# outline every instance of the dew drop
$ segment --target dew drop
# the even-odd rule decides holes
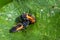
[[[50,15],[48,12],[47,14],[48,18]]]
[[[12,21],[12,19],[9,19],[9,21]]]
[[[2,35],[2,37],[5,37],[5,35]]]
[[[19,15],[17,13],[14,15]]]
[[[7,20],[8,20],[8,18],[4,19]]]
[[[27,12],[22,12],[25,13]]]
[[[54,13],[54,11],[51,11],[51,13]]]
[[[12,17],[12,15],[10,14],[6,15],[9,17]]]
[[[43,10],[44,9],[41,9],[41,13]]]
[[[54,11],[51,11],[51,16],[54,16],[55,15]]]

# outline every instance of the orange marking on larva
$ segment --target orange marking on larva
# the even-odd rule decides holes
[[[23,24],[22,26],[16,29],[16,30],[20,30],[23,29]]]
[[[35,22],[35,19],[32,17],[27,15],[26,17],[33,23]]]

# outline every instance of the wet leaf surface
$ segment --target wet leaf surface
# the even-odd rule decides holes
[[[26,0],[22,1],[23,0],[14,0],[14,1],[6,5],[2,8],[0,10],[0,39],[3,40],[60,40],[60,4],[59,6],[60,2],[59,0],[28,0],[30,1]],[[26,12],[31,14],[34,15],[36,19],[36,23],[28,26],[28,28],[26,30],[17,32],[15,33],[9,33],[9,29],[14,25],[17,23],[15,21],[16,17],[20,16],[23,12]],[[53,8],[53,6],[54,6],[54,7]]]

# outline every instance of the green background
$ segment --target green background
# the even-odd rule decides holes
[[[14,1],[10,0],[5,0],[7,1],[1,0],[0,3],[0,40],[60,40],[60,0],[12,0]],[[13,26],[17,23],[15,21],[16,17],[17,17],[23,13],[25,13],[23,12],[29,13],[35,16],[36,20],[36,23],[28,26],[28,28],[22,31],[21,31],[14,33],[9,33],[9,29],[13,28],[11,27]]]

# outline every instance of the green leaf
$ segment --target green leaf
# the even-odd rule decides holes
[[[9,3],[13,1],[11,0],[0,0],[0,8]]]
[[[60,7],[59,3],[60,5],[59,0],[14,0],[14,1],[6,5],[0,9],[0,40],[60,40]],[[16,24],[15,19],[16,21],[16,17],[20,16],[23,12],[29,13],[35,16],[36,20],[36,23],[28,26],[28,28],[22,31],[21,31],[14,33],[9,33],[9,31],[13,26],[14,25]]]

